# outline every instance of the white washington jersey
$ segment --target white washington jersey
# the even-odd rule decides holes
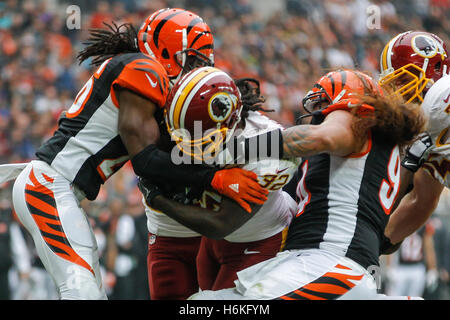
[[[380,141],[375,137],[370,137],[367,149],[364,152],[346,157],[338,157],[323,153],[304,158],[299,168],[300,178],[297,188],[298,204],[297,212],[289,227],[285,250],[320,248],[351,259],[355,261],[365,268],[371,265],[378,265],[379,250],[383,233],[396,198],[400,183],[400,166],[399,148],[388,141]]]
[[[265,159],[246,164],[241,168],[257,173],[259,183],[269,191],[268,199],[253,217],[243,225],[225,238],[229,242],[250,242],[265,239],[278,233],[287,227],[296,211],[296,202],[285,192],[280,189],[289,182],[297,170],[299,162],[297,159],[289,160],[273,160]],[[148,219],[148,226],[149,232],[160,236],[183,237],[188,237],[199,236],[199,234],[182,225],[161,212],[154,210],[146,205],[145,201],[143,201]],[[279,124],[268,118],[258,112],[249,112],[249,116],[245,120],[245,127],[242,133],[246,137],[250,137],[280,128],[283,128]],[[208,191],[204,191],[199,199],[194,200],[194,203],[202,207],[212,209],[218,209],[222,200],[222,196],[214,192]]]
[[[442,184],[450,189],[450,76],[444,76],[435,83],[433,85],[426,94],[422,104],[422,108],[429,120],[427,131],[430,135],[433,141],[434,145],[428,159],[423,167]]]
[[[118,132],[119,106],[115,92],[118,88],[129,90],[151,101],[161,108],[164,106],[168,90],[168,80],[166,72],[159,62],[141,53],[129,53],[116,56],[105,61],[85,84],[78,94],[72,106],[60,118],[57,129],[53,136],[38,149],[36,154],[37,158],[47,163],[55,170],[83,191],[89,200],[94,200],[97,196],[100,186],[128,160],[129,156]]]

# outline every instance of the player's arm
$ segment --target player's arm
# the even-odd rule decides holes
[[[401,179],[400,178],[401,184],[399,189],[397,198],[393,207],[393,211],[397,208],[400,202],[407,193],[412,190],[413,184],[414,174],[417,172],[426,160],[433,146],[432,140],[428,133],[424,132],[417,137],[416,141],[406,148],[404,157],[402,158],[401,165],[401,173],[400,171]]]
[[[119,131],[122,139],[130,155],[134,170],[137,175],[152,180],[165,181],[169,183],[193,186],[204,189],[213,189],[233,199],[248,211],[251,210],[248,202],[263,204],[267,198],[268,191],[259,186],[256,175],[242,169],[237,168],[220,170],[215,168],[197,165],[189,165],[185,164],[175,165],[172,161],[169,153],[159,150],[156,145],[159,138],[159,127],[153,115],[156,109],[156,105],[148,100],[127,90],[119,90],[118,99],[121,107],[119,111]],[[240,193],[228,187],[238,183]]]
[[[261,206],[251,204],[251,214],[246,211],[235,202],[230,199],[224,197],[219,210],[215,211],[192,205],[185,205],[175,201],[168,199],[161,195],[153,199],[153,208],[161,211],[173,219],[192,230],[197,232],[209,238],[216,239],[222,239],[240,227],[252,217],[258,210]]]
[[[156,145],[159,138],[159,128],[154,116],[155,112],[163,103],[163,98],[155,99],[159,105],[150,99],[151,94],[145,95],[146,91],[136,87],[129,78],[124,76],[114,87],[117,100],[120,107],[118,129],[123,142],[130,156],[134,171],[137,175],[150,179],[157,179],[166,181],[170,183],[197,187],[207,189],[213,189],[235,200],[249,212],[251,208],[246,201],[261,204],[266,200],[267,191],[258,185],[254,188],[248,190],[245,186],[252,185],[251,181],[256,182],[256,176],[250,175],[242,169],[234,169],[231,175],[228,170],[221,170],[214,168],[197,165],[190,165],[186,164],[176,165],[172,162],[170,154],[159,150]],[[236,183],[241,187],[240,192],[236,192],[228,186]],[[141,71],[136,75],[136,71],[131,71],[129,67],[125,72],[134,72],[133,76],[143,76]],[[151,86],[145,77],[140,83]],[[158,87],[151,89],[163,91]]]
[[[402,166],[400,169],[400,185],[398,190],[397,197],[392,208],[392,212],[394,212],[399,205],[401,201],[405,196],[405,195],[412,190],[413,186],[414,173],[407,169]]]
[[[299,125],[288,128],[282,132],[283,142],[283,157],[304,157],[324,152],[338,156],[345,156],[358,151],[358,142],[353,132],[352,127],[353,115],[349,112],[341,110],[337,110],[329,114],[321,124],[317,125]]]
[[[423,237],[423,243],[425,259],[427,270],[431,271],[432,270],[436,271],[438,267],[437,266],[437,260],[434,241],[434,228],[427,225],[426,224],[425,231]]]
[[[352,153],[360,152],[367,140],[365,137],[356,137],[352,128],[353,116],[350,112],[342,110],[336,110],[327,115],[324,121],[318,125],[313,125],[303,124],[290,127],[283,130],[279,129],[270,131],[248,138],[243,139],[236,138],[232,141],[236,150],[234,153],[226,154],[225,157],[228,162],[242,163],[243,158],[247,162],[259,159],[284,159],[304,157],[324,152],[338,156],[346,156]]]
[[[230,155],[227,154],[225,158],[230,159],[236,163],[242,163],[244,156],[246,162],[252,161],[258,159],[283,159],[305,157],[324,152],[338,156],[346,156],[355,152],[359,152],[363,146],[366,139],[362,138],[357,139],[354,134],[352,127],[353,115],[349,112],[341,110],[336,110],[329,114],[321,124],[317,125],[311,125],[303,124],[287,128],[283,130],[279,129],[274,130],[241,140],[238,138],[233,139],[234,146],[238,151]]]
[[[417,190],[423,189],[424,183],[428,180],[427,176],[422,177],[423,174],[428,175],[425,171],[421,170],[420,173],[416,174],[426,160],[433,146],[432,140],[428,133],[425,132],[420,134],[414,142],[405,150],[405,154],[401,162],[401,183],[396,200],[393,207],[393,213],[395,213],[398,207],[402,202],[404,197],[407,196],[400,209],[400,215],[396,215],[387,226],[385,232],[383,239],[383,244],[381,250],[381,254],[389,254],[396,251],[405,237],[411,234],[420,227],[431,214],[437,204],[432,202],[438,201],[441,192],[439,186],[435,181],[431,181],[432,187],[437,189],[436,200],[432,195],[428,195],[429,199],[425,199],[421,205],[425,205],[425,202],[431,203],[431,207],[423,211],[423,216],[419,214],[409,221],[407,212],[414,209],[416,201],[422,201],[416,197],[421,197]],[[405,226],[404,235],[399,234],[398,228],[401,228],[401,220],[407,219],[411,224]],[[415,190],[414,188],[414,178],[419,185]],[[406,209],[409,205],[412,209]],[[389,239],[392,235],[395,239]]]
[[[201,234],[209,238],[216,239],[222,239],[240,227],[246,222],[259,210],[260,206],[252,204],[250,213],[245,210],[234,201],[225,197],[222,200],[219,210],[215,211],[194,205],[187,205],[168,198],[162,193],[158,186],[144,179],[139,179],[138,185],[143,195],[148,206],[155,210],[160,211],[188,228]]]
[[[393,244],[398,243],[411,234],[425,223],[437,206],[443,186],[439,181],[434,178],[423,169],[419,169],[414,176],[414,187],[401,201],[399,205],[391,215],[385,230],[385,234]]]
[[[119,111],[119,132],[122,140],[127,149],[131,159],[132,159],[150,145],[154,145],[156,147],[160,134],[158,125],[154,117],[155,112],[158,108],[153,102],[127,89],[118,88],[116,90],[116,94],[120,106]],[[148,155],[153,155],[150,151]]]

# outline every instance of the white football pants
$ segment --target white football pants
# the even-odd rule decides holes
[[[57,286],[61,299],[106,299],[106,294],[102,287],[97,246],[94,234],[84,211],[80,206],[81,194],[70,182],[42,161],[31,161],[18,176],[13,187],[13,203],[17,216],[32,236],[40,258],[43,264]]]
[[[234,288],[215,291],[202,291],[193,295],[190,299],[208,300],[213,299],[220,299],[235,300],[240,299],[263,300],[273,299],[292,300],[298,300],[361,299],[378,299],[376,283],[371,274],[360,265],[348,258],[336,255],[328,251],[317,249],[309,249],[307,250],[293,250],[281,252],[275,257],[238,272],[238,280],[235,281],[236,287]]]

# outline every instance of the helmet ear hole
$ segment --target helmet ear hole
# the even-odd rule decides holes
[[[435,64],[434,69],[435,71],[439,71],[441,68],[441,61],[439,61]]]
[[[162,57],[165,59],[169,59],[170,57],[168,50],[165,48],[162,50]]]

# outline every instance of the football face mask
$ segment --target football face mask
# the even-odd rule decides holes
[[[202,67],[194,70],[183,76],[172,89],[167,101],[165,110],[167,129],[176,145],[185,155],[203,162],[211,161],[223,147],[223,143],[229,140],[233,134],[236,127],[240,120],[240,115],[242,108],[240,93],[231,77],[219,69],[211,67]]]

